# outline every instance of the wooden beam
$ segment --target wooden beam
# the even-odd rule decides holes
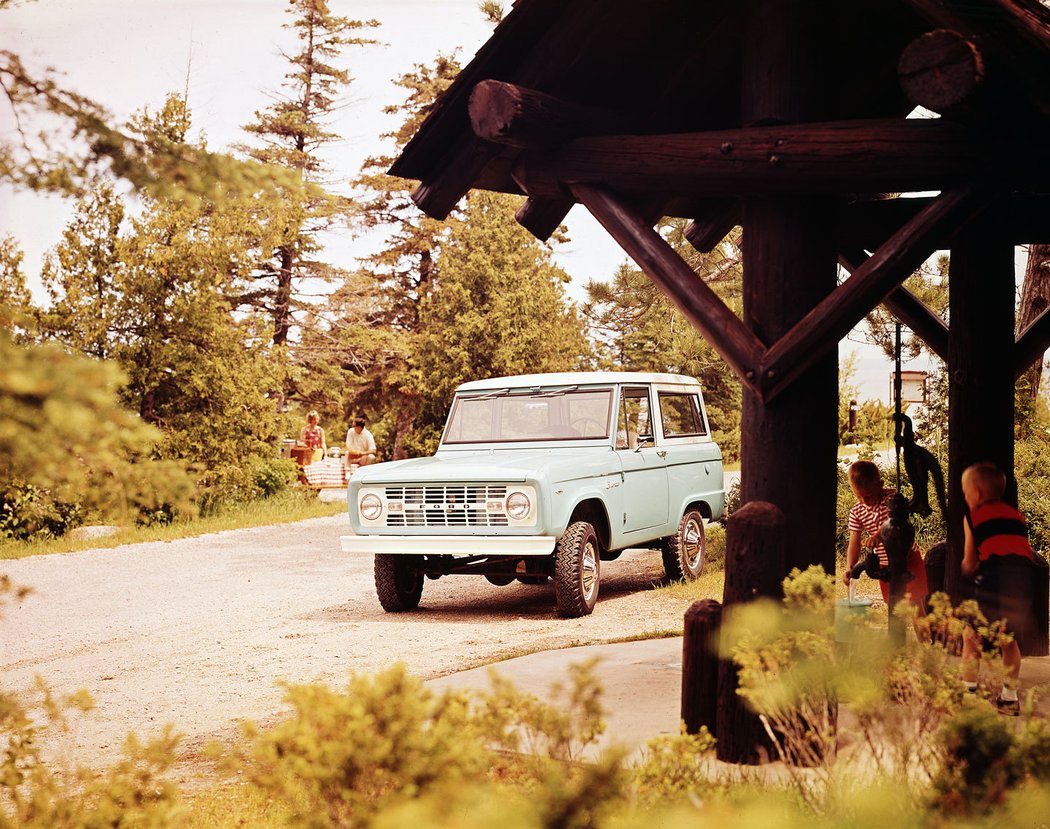
[[[759,381],[767,402],[791,384],[792,380],[830,350],[876,305],[880,302],[933,252],[931,237],[948,226],[961,226],[981,212],[989,202],[987,196],[966,188],[943,194],[895,234],[855,271],[853,275],[822,301],[766,352]]]
[[[1014,377],[1018,378],[1028,370],[1036,360],[1041,360],[1044,354],[1050,347],[1050,308],[1048,308],[1021,332],[1017,339],[1014,355]]]
[[[696,250],[702,253],[709,253],[723,240],[730,231],[741,223],[741,206],[736,199],[712,200],[704,217],[694,217],[686,227],[684,233],[685,237]]]
[[[902,89],[912,103],[938,113],[950,112],[972,96],[985,80],[985,59],[976,44],[951,30],[938,29],[921,36],[910,43],[902,53],[898,66],[898,76]]]
[[[891,314],[918,336],[930,350],[943,360],[947,361],[948,347],[948,327],[941,318],[935,313],[921,300],[903,286],[899,286],[883,300],[883,304]],[[855,254],[840,254],[839,260],[842,267],[852,275],[867,256]]]
[[[596,186],[580,184],[572,188],[573,196],[588,209],[625,251],[713,346],[745,384],[755,387],[755,367],[759,364],[764,346],[710,288],[639,214],[611,194]]]
[[[484,71],[489,77],[513,74],[517,81],[527,86],[539,88],[560,77],[565,68],[550,59],[550,54],[577,54],[589,43],[607,40],[616,21],[615,15],[608,14],[610,0],[575,0],[571,4],[558,0],[537,0],[511,9],[504,20],[441,97],[417,132],[390,169],[391,175],[421,179],[424,183],[413,193],[413,201],[432,218],[444,218],[471,187],[478,186],[486,167],[505,149],[500,145],[482,141],[467,130],[469,97]]]
[[[538,199],[528,198],[515,214],[517,222],[539,240],[546,241],[562,223],[575,203],[571,198],[558,198]]]
[[[619,114],[602,109],[568,102],[551,95],[501,81],[485,80],[476,85],[469,99],[468,111],[473,131],[480,138],[491,142],[526,148],[552,148],[583,135],[605,135],[635,132],[629,119]]]
[[[942,119],[877,119],[864,121],[810,123],[667,135],[593,137],[576,139],[557,151],[523,153],[515,167],[514,178],[530,196],[558,196],[565,184],[596,183],[620,193],[689,194],[695,196],[731,196],[776,193],[894,192],[953,188],[986,178],[1004,187],[1015,186],[1028,190],[1050,183],[1050,157],[1034,142],[1002,134],[987,139],[967,126]]]
[[[430,217],[440,220],[445,219],[463,196],[468,192],[485,167],[499,151],[498,146],[477,141],[459,144],[443,162],[440,172],[418,186],[412,193],[412,199],[419,208]]]
[[[871,201],[854,202],[839,209],[837,235],[839,250],[847,252],[858,250],[874,250],[906,222],[931,203],[934,197],[904,197]],[[1014,195],[1003,203],[1005,231],[1014,245],[1050,243],[1050,195]],[[952,228],[946,228],[946,233],[936,240],[936,248],[947,249],[950,245]]]

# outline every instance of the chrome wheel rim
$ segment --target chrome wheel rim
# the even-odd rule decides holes
[[[589,541],[584,547],[581,557],[580,571],[581,585],[585,600],[589,602],[597,588],[599,575],[598,568],[598,558],[595,544]]]
[[[690,570],[694,570],[701,562],[704,550],[704,531],[701,523],[695,519],[690,519],[686,524],[681,534],[684,557]]]

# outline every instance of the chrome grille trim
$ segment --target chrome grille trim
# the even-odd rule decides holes
[[[450,485],[408,485],[386,486],[384,492],[386,502],[401,502],[404,511],[393,513],[385,510],[386,527],[505,527],[509,525],[508,517],[504,511],[488,511],[488,502],[497,500],[503,502],[507,494],[508,485],[470,484]]]

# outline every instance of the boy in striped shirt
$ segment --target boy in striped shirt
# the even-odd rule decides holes
[[[975,597],[982,613],[989,623],[1005,619],[1005,631],[1013,636],[1026,625],[1032,611],[1033,553],[1029,544],[1025,519],[1017,510],[1001,499],[1006,485],[1006,475],[994,463],[982,462],[968,467],[962,474],[962,487],[969,514],[964,523],[964,553],[961,570],[964,575],[975,576]],[[1021,662],[1021,654],[1016,639],[1000,645],[1007,678],[996,703],[1000,712],[1014,716],[1020,715],[1017,686]],[[963,645],[963,679],[970,691],[975,690],[982,647],[979,635],[971,628],[965,628]]]

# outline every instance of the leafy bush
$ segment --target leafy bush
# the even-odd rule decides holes
[[[83,522],[83,511],[81,505],[68,503],[57,499],[49,492],[29,483],[12,482],[0,491],[0,538],[21,541],[58,537]]]
[[[352,827],[369,825],[379,814],[390,811],[379,825],[395,826],[418,808],[412,802],[433,795],[436,802],[455,801],[484,778],[537,781],[542,787],[541,809],[561,814],[555,825],[578,825],[567,818],[583,809],[596,810],[608,791],[580,785],[576,778],[609,775],[609,782],[620,773],[616,762],[603,773],[594,767],[566,768],[603,730],[600,692],[589,665],[573,668],[571,687],[553,687],[549,704],[521,692],[493,676],[493,690],[474,699],[462,692],[433,693],[398,665],[374,677],[353,676],[343,694],[319,685],[290,686],[286,697],[294,712],[292,718],[267,731],[247,726],[248,744],[226,759],[261,791],[285,804],[295,827]],[[531,752],[521,756],[498,753],[522,748]]]
[[[294,461],[290,459],[274,458],[255,458],[251,464],[251,468],[255,486],[263,497],[270,497],[282,491],[292,484],[297,479],[297,467]]]
[[[931,643],[910,639],[903,648],[892,647],[884,628],[863,627],[855,636],[849,651],[836,644],[830,619],[835,592],[834,580],[815,566],[804,572],[794,571],[784,582],[785,603],[758,602],[736,607],[726,617],[723,644],[740,669],[740,693],[758,713],[786,764],[788,777],[805,804],[819,813],[830,812],[851,796],[844,786],[856,787],[861,782],[892,786],[905,793],[916,812],[930,806],[937,812],[950,815],[1002,806],[1007,792],[1025,779],[1041,779],[1047,773],[1031,771],[1046,758],[1050,742],[1043,723],[1028,723],[1020,730],[1010,728],[981,695],[967,694],[959,677],[959,665],[946,646],[977,611],[972,602],[952,610],[943,596],[935,597],[935,613],[921,625],[933,632]],[[847,734],[834,711],[839,702],[848,702],[854,723]],[[995,626],[981,625],[979,630],[995,643],[999,634]]]
[[[1027,440],[1015,443],[1015,473],[1017,482],[1019,507],[1028,522],[1030,543],[1034,549],[1042,552],[1044,556],[1050,553],[1050,436],[1036,435]]]

